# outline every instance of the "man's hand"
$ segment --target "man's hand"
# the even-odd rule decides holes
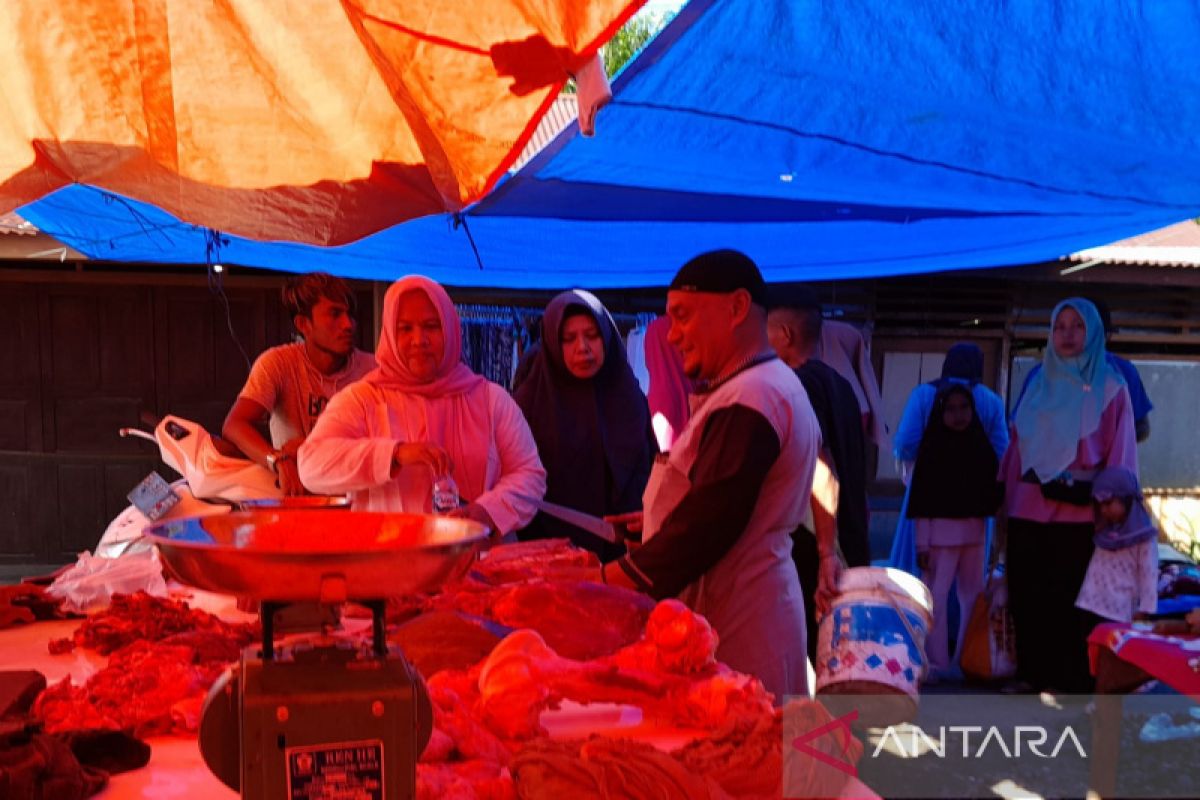
[[[602,520],[622,529],[622,534],[633,534],[624,536],[627,540],[640,541],[643,529],[644,517],[644,511],[636,511],[604,516]]]
[[[498,539],[501,535],[490,515],[484,507],[477,503],[470,503],[446,514],[445,516],[453,518],[463,518],[472,520],[478,522],[487,526],[491,532],[492,539]]]
[[[393,477],[403,468],[420,465],[425,465],[432,471],[435,478],[450,475],[453,469],[453,462],[446,450],[439,446],[428,442],[417,442],[413,443],[397,443],[393,451],[391,473]]]
[[[841,560],[835,552],[820,557],[817,589],[814,596],[815,610],[818,618],[823,616],[831,610],[832,602],[838,595],[838,582],[843,569]]]
[[[301,482],[299,475],[297,459],[293,456],[276,462],[277,483],[285,496],[299,496],[309,494]]]

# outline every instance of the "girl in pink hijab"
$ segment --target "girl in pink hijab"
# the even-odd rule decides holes
[[[300,480],[314,492],[332,494],[351,493],[355,510],[431,513],[433,481],[446,475],[453,477],[465,505],[454,513],[488,524],[497,536],[526,526],[537,510],[532,503],[545,493],[545,475],[532,434],[519,408],[504,389],[476,374],[461,362],[461,335],[458,315],[450,298],[439,284],[422,276],[406,276],[392,285],[385,296],[381,331],[376,352],[378,368],[333,397],[299,452]]]

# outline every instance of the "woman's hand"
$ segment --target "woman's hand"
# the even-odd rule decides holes
[[[500,534],[494,522],[485,508],[477,503],[470,503],[466,505],[445,514],[446,517],[469,519],[485,525],[489,528],[492,538],[498,538]]]
[[[397,443],[393,451],[391,475],[393,478],[403,468],[421,465],[429,467],[435,477],[450,475],[453,469],[453,462],[448,453],[440,446],[427,442],[416,442],[414,443]]]

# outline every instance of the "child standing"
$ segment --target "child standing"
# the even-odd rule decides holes
[[[919,568],[933,598],[934,622],[925,646],[931,669],[926,680],[933,683],[953,671],[958,663],[967,620],[984,583],[984,548],[986,536],[986,518],[994,514],[1002,498],[997,476],[999,460],[975,411],[974,396],[969,386],[950,382],[939,389],[919,446],[913,474],[907,514],[914,520]],[[956,583],[959,606],[962,610],[954,655],[950,657],[947,605],[951,588]]]
[[[1157,607],[1158,558],[1157,553],[1157,530],[1145,507],[1136,475],[1125,467],[1108,467],[1095,477],[1092,489],[1096,533],[1094,539],[1095,547],[1076,603],[1077,607],[1095,616],[1087,621],[1089,628],[1102,621],[1130,622],[1137,613],[1153,614]]]

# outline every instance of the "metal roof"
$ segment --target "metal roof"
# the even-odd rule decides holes
[[[0,235],[6,234],[25,235],[37,235],[38,229],[12,211],[0,214]]]
[[[576,94],[559,94],[535,130],[533,135],[511,168],[515,172],[530,160],[562,131],[576,120],[578,115],[578,106]]]
[[[1101,264],[1125,264],[1172,267],[1200,267],[1200,225],[1194,220],[1188,220],[1104,246],[1085,249],[1072,254],[1069,258],[1074,261]]]

